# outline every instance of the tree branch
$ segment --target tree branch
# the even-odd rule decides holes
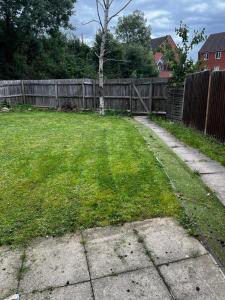
[[[114,18],[128,6],[133,0],[129,0],[122,8],[109,18],[108,23]],[[113,2],[113,1],[114,0],[110,1]]]
[[[109,7],[111,7],[111,6],[114,1],[115,0],[111,0],[109,4]]]
[[[97,13],[99,21],[99,23],[102,28],[103,29],[104,29],[101,18],[99,8],[99,4],[102,5],[102,3],[98,0],[96,0]]]
[[[91,20],[85,23],[82,23],[82,25],[87,25],[91,23],[95,22],[101,25],[99,21],[94,19],[95,20]]]
[[[96,51],[95,54],[98,58],[100,57],[97,53]]]

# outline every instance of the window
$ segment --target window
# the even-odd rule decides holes
[[[206,53],[204,55],[204,60],[208,60],[209,59],[209,55],[210,54]]]
[[[221,59],[221,52],[216,52],[215,57],[217,59]]]
[[[219,66],[215,66],[214,69],[214,71],[219,71],[220,69],[220,67]]]
[[[163,61],[161,60],[159,60],[157,64],[157,66],[159,71],[163,71],[164,69]]]

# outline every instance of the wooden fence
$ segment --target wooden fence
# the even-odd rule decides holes
[[[208,88],[209,87],[210,71],[201,72],[193,74],[186,77],[185,88],[184,102],[183,119],[184,124],[193,128],[195,128],[201,131],[205,131],[205,123],[207,106]]]
[[[182,122],[183,108],[184,87],[182,84],[181,86],[173,87],[169,87],[168,92],[167,111],[167,118],[173,121],[175,121]]]
[[[185,125],[192,127],[198,130],[217,138],[223,142],[225,139],[225,71],[216,71],[214,72],[206,71],[187,76],[185,84],[184,102],[183,117],[183,121]]]
[[[27,104],[39,107],[43,107],[58,108],[66,105],[81,110],[98,110],[99,106],[99,88],[98,81],[90,79],[73,79],[69,80],[35,80],[13,81],[0,81],[0,100],[6,100],[11,104]],[[152,78],[150,79],[140,79],[136,80],[130,79],[106,80],[104,88],[105,102],[106,109],[125,110],[138,114],[141,113],[148,113],[154,111],[166,111],[168,95],[168,79]]]

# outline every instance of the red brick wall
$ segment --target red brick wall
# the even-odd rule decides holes
[[[201,65],[201,69],[205,69],[203,68],[205,67],[209,68],[207,69],[213,71],[214,69],[214,67],[220,67],[219,71],[220,70],[225,70],[225,52],[224,50],[221,54],[221,59],[216,59],[215,56],[216,53],[209,53],[209,58],[208,60],[204,60],[204,54],[199,54],[199,59],[202,63]]]
[[[162,71],[159,72],[159,77],[164,78],[168,78],[172,76],[172,71],[166,70]],[[171,36],[168,36],[167,38],[167,42],[171,47],[174,51],[175,50],[177,46],[176,45]],[[156,63],[164,56],[163,53],[159,52],[155,52],[157,53],[154,53],[154,62]]]

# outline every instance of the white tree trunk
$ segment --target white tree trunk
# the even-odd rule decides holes
[[[107,0],[99,1],[101,0],[96,0],[97,10],[98,14],[99,22],[102,28],[102,34],[100,51],[99,58],[99,89],[100,109],[100,114],[103,115],[105,114],[104,83],[104,63],[105,53],[106,41],[108,32],[108,28],[110,21],[114,18],[130,4],[133,0],[127,0],[127,1],[123,7],[113,15],[109,18],[109,11],[112,4],[114,0]],[[104,13],[104,23],[102,22],[99,7],[100,5],[103,9]]]
[[[110,8],[109,0],[107,0],[105,1],[104,20],[104,26],[102,30],[101,46],[99,58],[99,88],[100,110],[100,114],[103,115],[105,114],[105,110],[104,91],[104,60],[105,52],[106,40],[108,31],[109,15],[109,6]]]

